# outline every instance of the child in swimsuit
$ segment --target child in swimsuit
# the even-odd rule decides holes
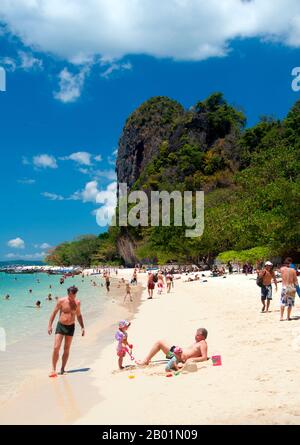
[[[131,357],[133,359],[131,352],[133,347],[132,345],[128,343],[128,335],[126,331],[130,327],[131,323],[125,320],[123,320],[119,322],[119,329],[115,335],[115,338],[118,342],[117,350],[118,362],[119,369],[124,369],[123,364],[123,360],[127,352]]]
[[[182,362],[182,348],[178,347],[172,348],[172,351],[169,351],[168,356],[166,357],[170,359],[168,362],[165,369],[166,371],[167,372],[171,372],[169,371],[174,370],[178,371],[179,370],[178,363],[181,362]]]

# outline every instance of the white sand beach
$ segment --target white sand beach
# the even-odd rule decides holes
[[[294,424],[300,424],[300,395],[298,390],[300,342],[300,325],[298,320],[279,322],[279,292],[274,294],[270,313],[260,313],[260,290],[256,285],[254,277],[240,275],[223,278],[208,278],[208,282],[183,282],[185,277],[175,281],[175,287],[170,294],[156,295],[154,300],[146,300],[146,290],[143,297],[144,301],[128,332],[129,338],[134,345],[134,353],[137,358],[143,358],[155,340],[162,338],[169,339],[170,345],[187,346],[193,342],[195,330],[200,327],[208,328],[209,355],[221,354],[223,365],[215,368],[210,361],[199,364],[197,372],[183,374],[169,378],[165,377],[164,364],[153,364],[148,367],[125,371],[115,371],[117,363],[114,343],[103,351],[93,368],[94,383],[101,393],[102,399],[88,414],[80,419],[79,424]],[[294,317],[299,316],[300,303],[297,299]],[[157,358],[164,358],[162,353]],[[145,278],[140,274],[140,280]]]
[[[59,376],[55,381],[44,380],[39,391],[25,391],[18,404],[12,400],[9,409],[0,411],[1,423],[20,423],[20,417],[11,417],[15,407],[19,413],[26,404],[26,415],[21,416],[22,423],[72,423],[81,424],[147,424],[300,424],[300,395],[298,390],[300,341],[300,300],[296,300],[292,321],[279,322],[279,306],[280,284],[277,295],[274,290],[270,313],[261,313],[260,290],[256,285],[254,276],[231,275],[224,278],[207,278],[207,281],[184,282],[185,278],[183,274],[181,279],[175,279],[175,286],[168,295],[165,290],[160,297],[155,289],[153,300],[147,300],[147,289],[143,291],[142,302],[128,331],[129,341],[134,344],[133,354],[138,359],[143,359],[155,341],[163,337],[172,345],[187,346],[193,343],[196,329],[204,326],[208,331],[209,356],[220,354],[222,358],[222,366],[214,367],[211,360],[197,365],[197,372],[188,372],[166,379],[165,363],[153,363],[147,367],[135,367],[121,371],[117,368],[116,342],[113,341],[98,354],[90,365],[89,379],[83,374]],[[35,406],[47,406],[47,415],[38,415]],[[80,361],[80,349],[75,349],[72,358],[72,362]],[[120,271],[119,276],[130,277],[133,270]],[[146,273],[138,275],[138,282],[146,283]],[[164,359],[164,355],[160,352],[154,360]],[[131,365],[130,359],[126,358],[125,365]]]

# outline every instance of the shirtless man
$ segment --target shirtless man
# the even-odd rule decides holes
[[[291,258],[287,258],[284,263],[280,270],[282,279],[282,285],[280,315],[280,321],[283,321],[283,318],[285,307],[287,307],[287,320],[291,321],[291,312],[295,302],[295,297],[296,289],[298,282],[297,275],[295,269],[291,268],[292,260]]]
[[[127,283],[126,284],[126,292],[123,303],[125,303],[125,302],[127,298],[128,296],[129,298],[131,303],[132,301],[133,303],[133,300],[131,292],[130,282],[129,282]]]
[[[148,299],[152,299],[153,297],[153,291],[155,287],[154,278],[154,276],[152,272],[148,272],[148,283],[147,281],[148,295],[149,295]]]
[[[276,293],[278,288],[277,286],[277,282],[275,274],[273,270],[273,265],[270,261],[266,261],[264,269],[258,274],[263,278],[263,284],[261,288],[261,301],[263,306],[261,311],[262,313],[267,312],[269,312],[270,303],[272,299],[272,281],[273,279],[275,285],[276,291]],[[265,306],[266,301],[267,305]]]
[[[137,285],[137,271],[135,267],[133,274],[131,282],[131,284],[133,284]]]
[[[110,292],[110,277],[109,273],[106,272],[103,276],[105,279],[105,283],[107,291],[108,292]]]
[[[55,308],[50,318],[48,328],[48,334],[52,335],[52,325],[58,312],[60,312],[59,319],[55,333],[55,340],[52,358],[52,371],[49,377],[57,377],[56,368],[63,339],[65,339],[64,344],[64,352],[62,358],[61,374],[64,374],[66,365],[68,359],[75,328],[75,318],[76,316],[82,331],[82,336],[86,335],[85,334],[83,319],[80,308],[80,302],[76,297],[78,290],[74,285],[68,289],[68,296],[64,298],[59,299]]]
[[[204,328],[200,328],[196,330],[195,338],[195,342],[189,347],[183,349],[181,359],[183,363],[194,362],[204,362],[208,360],[207,352],[208,352],[206,339],[208,334],[207,330]],[[160,340],[154,344],[152,348],[146,358],[142,361],[137,361],[136,363],[141,366],[148,365],[153,357],[161,350],[166,356],[176,348],[176,346],[172,346],[163,340]]]

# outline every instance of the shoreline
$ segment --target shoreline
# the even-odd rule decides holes
[[[76,338],[70,354],[69,366],[70,372],[53,380],[48,377],[50,367],[52,351],[49,347],[49,366],[45,368],[33,368],[24,380],[18,383],[16,393],[0,403],[0,424],[16,425],[16,418],[19,424],[68,424],[72,423],[86,412],[101,399],[101,394],[95,391],[90,374],[93,368],[94,354],[106,347],[112,340],[118,320],[124,318],[132,319],[140,303],[142,291],[140,286],[136,286],[134,302],[126,307],[123,303],[123,285],[118,289],[118,277],[111,277],[111,289],[109,294],[105,292],[102,297],[106,299],[100,319],[93,321],[91,325],[86,326],[87,334],[82,343],[81,336]],[[43,399],[51,406],[50,415],[48,410],[41,411],[40,407]],[[51,348],[53,342],[53,338],[51,338]],[[28,405],[32,408],[28,411]]]

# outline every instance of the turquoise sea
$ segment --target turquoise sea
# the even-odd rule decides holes
[[[81,301],[83,317],[87,326],[100,318],[105,304],[108,299],[102,278],[98,275],[83,278],[79,276],[67,278],[62,286],[60,282],[61,275],[49,275],[41,273],[35,274],[10,274],[0,273],[0,333],[1,337],[0,344],[0,391],[1,395],[14,388],[17,381],[21,381],[31,369],[42,367],[49,362],[50,369],[51,352],[54,336],[49,337],[47,332],[48,322],[56,303],[55,297],[62,297],[66,295],[67,288],[72,285],[76,285],[79,289],[78,297]],[[35,305],[37,300],[41,300],[41,308],[37,309]],[[4,333],[6,338],[6,347],[4,351],[3,337]],[[45,300],[50,292],[52,296],[52,301]],[[10,294],[10,300],[5,300],[6,294]],[[80,329],[77,328],[76,336],[80,336]],[[57,317],[52,327],[55,329]],[[93,286],[93,281],[97,282],[97,286]],[[28,290],[32,288],[32,294]]]

